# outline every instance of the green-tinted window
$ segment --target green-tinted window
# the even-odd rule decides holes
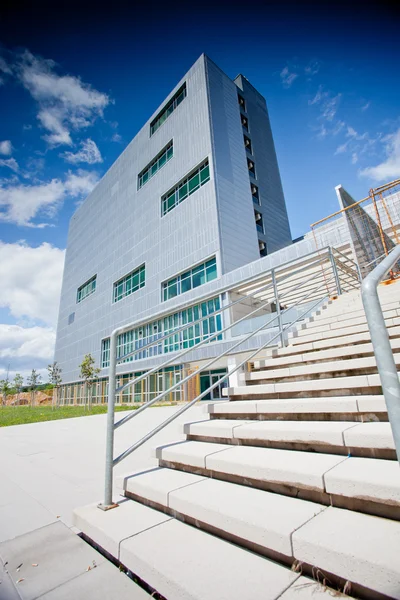
[[[83,300],[90,295],[95,292],[96,288],[96,283],[97,277],[96,275],[79,287],[77,291],[77,298],[76,302],[79,303]]]
[[[215,257],[204,263],[203,263],[167,281],[162,284],[162,300],[165,301],[188,291],[216,278],[217,274],[216,260]],[[194,309],[194,321],[198,318],[199,307],[197,305]],[[205,302],[202,306],[203,315],[207,308],[207,304]],[[189,313],[190,309],[188,309],[188,315]]]
[[[210,180],[210,173],[208,159],[198,167],[186,178],[180,182],[171,190],[164,195],[161,199],[161,212],[163,216],[169,212],[203,185]]]
[[[158,114],[155,118],[150,125],[150,135],[153,135],[183,100],[186,96],[186,82],[176,93],[166,105]]]
[[[200,186],[200,178],[199,173],[194,174],[189,180],[189,194],[190,194],[197,190]]]
[[[172,139],[168,144],[145,168],[138,176],[138,190],[152,177],[156,174],[159,169],[167,163],[173,156],[173,144]]]
[[[129,295],[141,288],[145,286],[145,265],[143,265],[114,284],[114,303]]]

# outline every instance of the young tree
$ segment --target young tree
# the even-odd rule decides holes
[[[54,402],[57,407],[59,405],[58,392],[60,386],[62,382],[62,375],[61,377],[62,369],[55,360],[53,363],[48,365],[49,381],[54,387],[53,389],[53,406],[54,408]],[[55,394],[55,400],[54,398]]]
[[[4,379],[0,381],[0,392],[2,395],[2,406],[6,406],[7,395],[9,395],[11,391],[11,386],[8,380],[9,379]]]
[[[85,408],[86,406],[86,399],[88,402],[88,407],[91,408],[92,392],[92,384],[94,380],[100,371],[100,369],[95,367],[95,360],[90,353],[86,354],[80,366],[80,377],[83,379],[85,387]]]
[[[22,390],[23,384],[23,378],[21,374],[17,373],[16,374],[14,378],[14,387],[16,391],[16,396],[17,396],[15,404],[19,404],[20,398],[20,394]]]
[[[27,378],[27,384],[31,393],[31,406],[35,406],[35,400],[37,388],[40,382],[41,376],[41,375],[37,373],[35,369],[32,369],[31,375]]]

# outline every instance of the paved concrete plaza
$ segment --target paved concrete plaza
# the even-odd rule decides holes
[[[103,499],[106,414],[0,428],[0,542],[28,532],[61,519],[67,526],[72,526],[72,509]],[[137,469],[155,466],[158,462],[152,455],[153,448],[157,445],[185,438],[182,432],[183,423],[207,418],[204,405],[195,405],[115,468],[115,476]],[[147,410],[116,431],[115,438],[115,454],[120,453],[173,413],[179,407],[160,407]],[[117,418],[121,418],[125,413],[118,413]],[[116,497],[120,491],[116,488]]]

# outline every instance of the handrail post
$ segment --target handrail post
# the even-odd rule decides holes
[[[333,248],[329,247],[329,255],[331,263],[335,281],[338,296],[342,294],[340,279],[336,263],[335,258],[333,254],[332,249]]]
[[[281,347],[285,347],[285,340],[283,330],[283,324],[280,306],[279,298],[278,289],[275,272],[275,269],[271,269],[271,277],[273,286],[276,308],[277,314],[277,318],[279,330],[280,336],[279,334],[280,339]]]
[[[107,417],[106,446],[105,482],[104,497],[104,502],[97,506],[103,510],[107,510],[119,506],[112,501],[113,492],[113,475],[114,441],[114,419],[115,407],[116,385],[116,370],[117,358],[116,354],[117,338],[117,332],[113,331],[110,337],[110,355],[109,378],[108,400]]]
[[[365,278],[361,286],[363,303],[381,383],[395,445],[398,460],[400,460],[400,382],[387,329],[378,295],[377,287],[379,283],[400,257],[400,246],[396,246],[394,250]]]

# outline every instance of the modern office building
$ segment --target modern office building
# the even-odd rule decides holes
[[[241,74],[233,81],[206,56],[202,55],[138,133],[73,216],[70,225],[59,315],[55,358],[63,369],[63,402],[75,402],[80,400],[79,366],[85,354],[91,353],[102,370],[95,393],[97,399],[104,399],[106,391],[104,380],[109,362],[109,336],[114,328],[133,322],[138,324],[118,339],[120,355],[135,349],[139,352],[119,367],[120,376],[145,371],[167,355],[192,346],[223,326],[221,315],[211,317],[208,321],[191,327],[190,322],[213,311],[226,301],[226,294],[217,293],[232,272],[240,273],[242,269],[292,244],[286,208],[266,103],[260,93]],[[172,381],[180,380],[183,364],[175,364],[144,381],[138,389],[126,393],[127,400],[144,399]],[[140,346],[170,331],[171,338],[140,353]],[[208,346],[208,354],[217,351],[223,341],[222,336]],[[188,329],[178,335],[172,335],[175,328],[188,324]],[[214,289],[215,296],[204,303],[200,299]],[[215,373],[202,373],[203,382],[211,380]],[[197,360],[194,350],[191,364]],[[181,397],[179,389],[173,397]]]

